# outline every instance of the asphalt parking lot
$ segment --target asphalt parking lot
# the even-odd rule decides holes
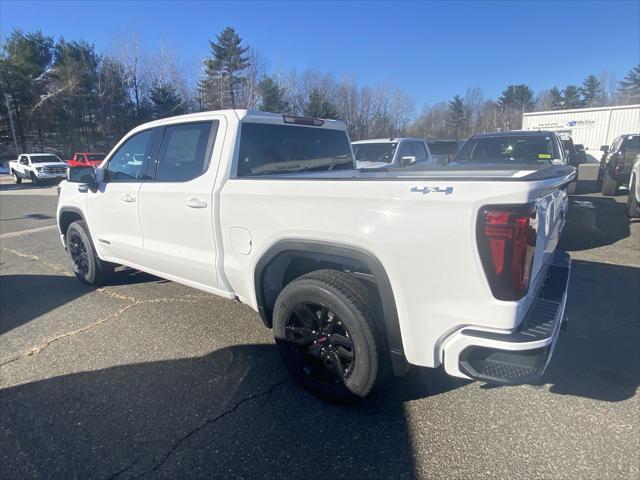
[[[131,270],[121,270],[112,285],[97,289],[85,287],[75,279],[55,228],[55,187],[12,186],[5,178],[0,183],[0,478],[120,479],[143,478],[583,478],[640,479],[640,222],[625,217],[625,195],[602,197],[589,179],[580,184],[580,195],[573,196],[562,246],[572,254],[573,266],[568,305],[569,330],[561,335],[552,363],[540,385],[492,388],[479,383],[449,380],[438,371],[414,369],[404,378],[391,381],[361,406],[345,407],[329,405],[315,399],[292,382],[281,365],[270,334],[249,307]]]

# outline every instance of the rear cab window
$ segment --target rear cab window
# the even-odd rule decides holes
[[[342,130],[302,126],[246,122],[242,124],[237,169],[237,178],[310,172],[323,172],[355,169],[351,149],[346,133]]]
[[[458,164],[520,163],[530,163],[534,164],[549,163],[554,159],[563,159],[558,143],[555,137],[551,135],[511,135],[478,137],[469,139],[455,157],[454,162]]]

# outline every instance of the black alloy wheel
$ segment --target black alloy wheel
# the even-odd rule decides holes
[[[349,331],[339,317],[326,306],[316,303],[305,302],[297,305],[293,308],[285,326],[285,339],[298,363],[297,368],[306,375],[317,381],[328,384],[344,383],[352,372],[355,364],[355,348]]]
[[[73,262],[74,271],[77,275],[86,276],[89,271],[89,264],[90,260],[88,257],[87,248],[82,238],[75,232],[71,234],[69,241],[69,252]]]

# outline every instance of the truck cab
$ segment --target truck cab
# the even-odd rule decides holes
[[[352,143],[356,164],[358,169],[384,169],[405,168],[411,166],[430,166],[435,163],[427,144],[423,139],[413,138],[390,138],[386,139],[374,139],[358,141]]]

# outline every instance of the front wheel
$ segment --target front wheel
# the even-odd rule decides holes
[[[278,296],[273,314],[273,326],[277,347],[286,367],[294,378],[306,389],[322,399],[337,402],[348,402],[365,397],[384,380],[387,374],[389,362],[382,328],[374,318],[372,304],[368,291],[361,282],[346,273],[332,270],[319,270],[297,278],[287,285]]]
[[[66,234],[66,242],[67,250],[73,262],[73,269],[76,276],[81,282],[92,285],[100,285],[107,281],[113,273],[115,266],[116,265],[100,260],[95,251],[89,232],[87,225],[84,221],[79,220],[72,223],[69,227]]]
[[[609,170],[605,170],[603,174],[602,187],[602,194],[604,195],[611,196],[615,195],[618,189],[618,182],[610,176]]]
[[[31,172],[30,176],[31,180],[34,185],[38,185],[39,184],[39,180],[37,176],[32,172]]]

